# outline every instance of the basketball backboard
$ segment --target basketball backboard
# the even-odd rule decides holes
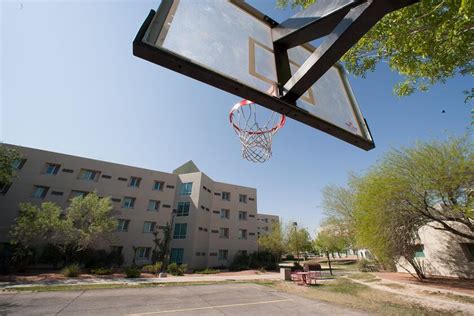
[[[271,31],[279,24],[244,2],[235,0],[226,1],[204,0],[163,0],[157,12],[152,10],[134,40],[134,55],[244,98],[336,137],[363,149],[369,150],[375,147],[366,122],[360,111],[342,66],[337,64],[331,67],[303,94],[294,102],[286,100],[283,96],[277,73],[280,61],[275,56],[274,38]],[[293,76],[313,53],[316,49],[307,43],[287,49],[289,70]]]

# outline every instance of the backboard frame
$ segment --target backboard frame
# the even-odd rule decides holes
[[[278,97],[270,96],[235,79],[199,64],[163,48],[150,45],[143,40],[147,36],[153,36],[157,38],[167,21],[174,7],[178,2],[174,0],[162,0],[158,11],[151,10],[138,32],[133,42],[133,55],[182,74],[248,100],[303,123],[365,150],[373,149],[375,145],[366,121],[359,109],[357,102],[348,81],[343,67],[338,63],[334,65],[342,79],[342,83],[347,94],[354,115],[364,137],[360,136],[322,119],[299,107],[293,102],[286,101]],[[272,28],[279,24],[243,1],[233,0],[232,3],[266,24]],[[153,22],[158,34],[150,34],[149,27]],[[313,52],[315,48],[307,43],[302,46]]]

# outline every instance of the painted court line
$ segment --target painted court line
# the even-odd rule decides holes
[[[225,305],[211,306],[192,308],[170,310],[151,312],[128,314],[129,316],[133,316],[150,315],[167,313],[180,312],[185,312],[189,311],[202,310],[218,308],[236,307],[239,306],[247,306],[251,305],[268,304],[288,301],[292,301],[292,299],[280,299],[282,300],[278,300],[264,301],[247,303],[231,304]]]

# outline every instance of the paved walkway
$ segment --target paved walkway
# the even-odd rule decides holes
[[[92,278],[88,279],[76,278],[72,278],[52,280],[44,280],[29,282],[0,282],[0,288],[9,289],[20,287],[38,286],[49,285],[80,285],[103,284],[128,284],[126,285],[153,283],[173,283],[206,282],[240,281],[263,280],[280,280],[280,273],[263,273],[261,274],[231,275],[222,275],[218,274],[212,275],[197,275],[175,276],[170,276],[163,278],[112,278]]]
[[[250,284],[235,284],[226,284],[140,288],[130,288],[80,291],[42,292],[7,292],[0,295],[0,314],[17,315],[132,315],[138,316],[157,315],[290,315],[366,315],[366,313],[329,303],[297,296],[281,292],[265,286]]]

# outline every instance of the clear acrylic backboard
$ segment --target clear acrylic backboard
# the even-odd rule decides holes
[[[134,42],[134,54],[147,60],[255,102],[260,105],[316,128],[366,150],[374,149],[374,144],[369,130],[356,102],[343,68],[338,64],[329,69],[313,86],[294,103],[286,102],[279,97],[276,65],[272,35],[272,29],[277,23],[242,1],[188,0],[163,0],[157,12],[152,11],[140,30]],[[312,46],[305,44],[288,50],[289,65],[293,75],[314,50]]]

